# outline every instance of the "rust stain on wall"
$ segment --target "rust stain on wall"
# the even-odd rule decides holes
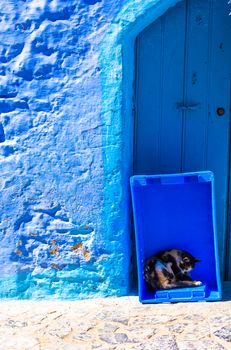
[[[16,254],[20,256],[22,256],[22,251],[17,248],[15,251]]]
[[[51,256],[52,255],[54,255],[58,254],[59,250],[55,240],[51,240],[51,245],[52,243],[53,247],[50,251]]]
[[[89,251],[84,251],[83,254],[86,260],[89,261],[91,257],[91,255]]]
[[[73,245],[71,249],[74,251],[82,251],[84,246],[84,244],[82,243],[78,243],[74,245],[74,247]]]
[[[73,251],[82,253],[86,261],[89,261],[91,257],[91,253],[87,250],[84,249],[84,245],[81,241],[80,243],[78,243],[71,247],[73,248],[71,248],[72,250]]]

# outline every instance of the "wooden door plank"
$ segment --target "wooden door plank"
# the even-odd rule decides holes
[[[137,38],[137,68],[136,77],[136,110],[135,133],[134,158],[134,174],[147,174],[151,171],[154,171],[158,167],[157,162],[159,150],[158,147],[159,119],[157,111],[160,109],[160,89],[159,89],[161,78],[161,59],[160,55],[161,47],[161,19],[159,19],[143,31]]]
[[[205,170],[206,166],[206,154],[208,114],[208,77],[210,66],[210,61],[209,56],[210,54],[209,39],[211,35],[209,28],[210,17],[210,3],[206,0],[195,0],[188,1],[187,38],[185,77],[185,90],[184,94],[185,106],[194,106],[184,111],[184,135],[183,144],[182,171],[198,171]]]
[[[170,9],[169,11],[140,34],[137,40],[137,75],[136,96],[137,96],[135,136],[135,157],[134,172],[137,174],[156,174],[164,172],[178,172],[180,169],[181,157],[181,147],[182,125],[181,111],[176,106],[176,101],[182,101],[183,81],[183,77],[182,68],[184,64],[185,24],[185,3],[181,2],[175,7]]]
[[[162,75],[161,112],[160,145],[160,173],[175,173],[180,172],[181,168],[182,127],[182,111],[177,105],[182,103],[183,92],[184,72],[185,33],[186,17],[186,3],[184,1],[179,3],[168,11],[165,16],[164,21],[163,35],[164,39],[164,51],[162,57]]]

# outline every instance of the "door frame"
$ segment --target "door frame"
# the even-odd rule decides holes
[[[100,47],[100,52],[99,61],[101,72],[101,85],[102,107],[101,111],[102,119],[102,134],[104,184],[103,190],[104,204],[102,210],[102,220],[104,228],[104,239],[119,242],[118,253],[122,262],[121,275],[131,282],[130,275],[131,237],[131,207],[129,179],[133,172],[134,97],[135,40],[138,34],[146,27],[164,14],[171,7],[183,0],[145,0],[141,2],[137,0],[127,0],[108,28]],[[126,294],[130,287],[128,284],[128,288],[123,289],[122,294]]]

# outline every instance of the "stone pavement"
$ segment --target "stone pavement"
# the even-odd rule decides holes
[[[1,309],[0,318],[0,350],[89,350],[93,349],[104,350],[123,350],[127,349],[140,350],[214,350],[231,349],[231,298],[221,302],[212,302],[147,305],[140,304],[136,296],[129,297],[97,299],[77,301],[2,301],[0,305]]]

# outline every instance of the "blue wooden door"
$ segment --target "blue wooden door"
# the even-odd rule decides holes
[[[215,173],[217,219],[221,268],[224,275],[231,277],[231,260],[229,260],[228,207],[229,177],[229,142],[230,104],[231,20],[227,0],[189,0],[179,2],[176,6],[168,10],[163,16],[148,27],[137,37],[136,94],[136,106],[134,168],[134,174],[158,174],[207,170],[211,170]]]

